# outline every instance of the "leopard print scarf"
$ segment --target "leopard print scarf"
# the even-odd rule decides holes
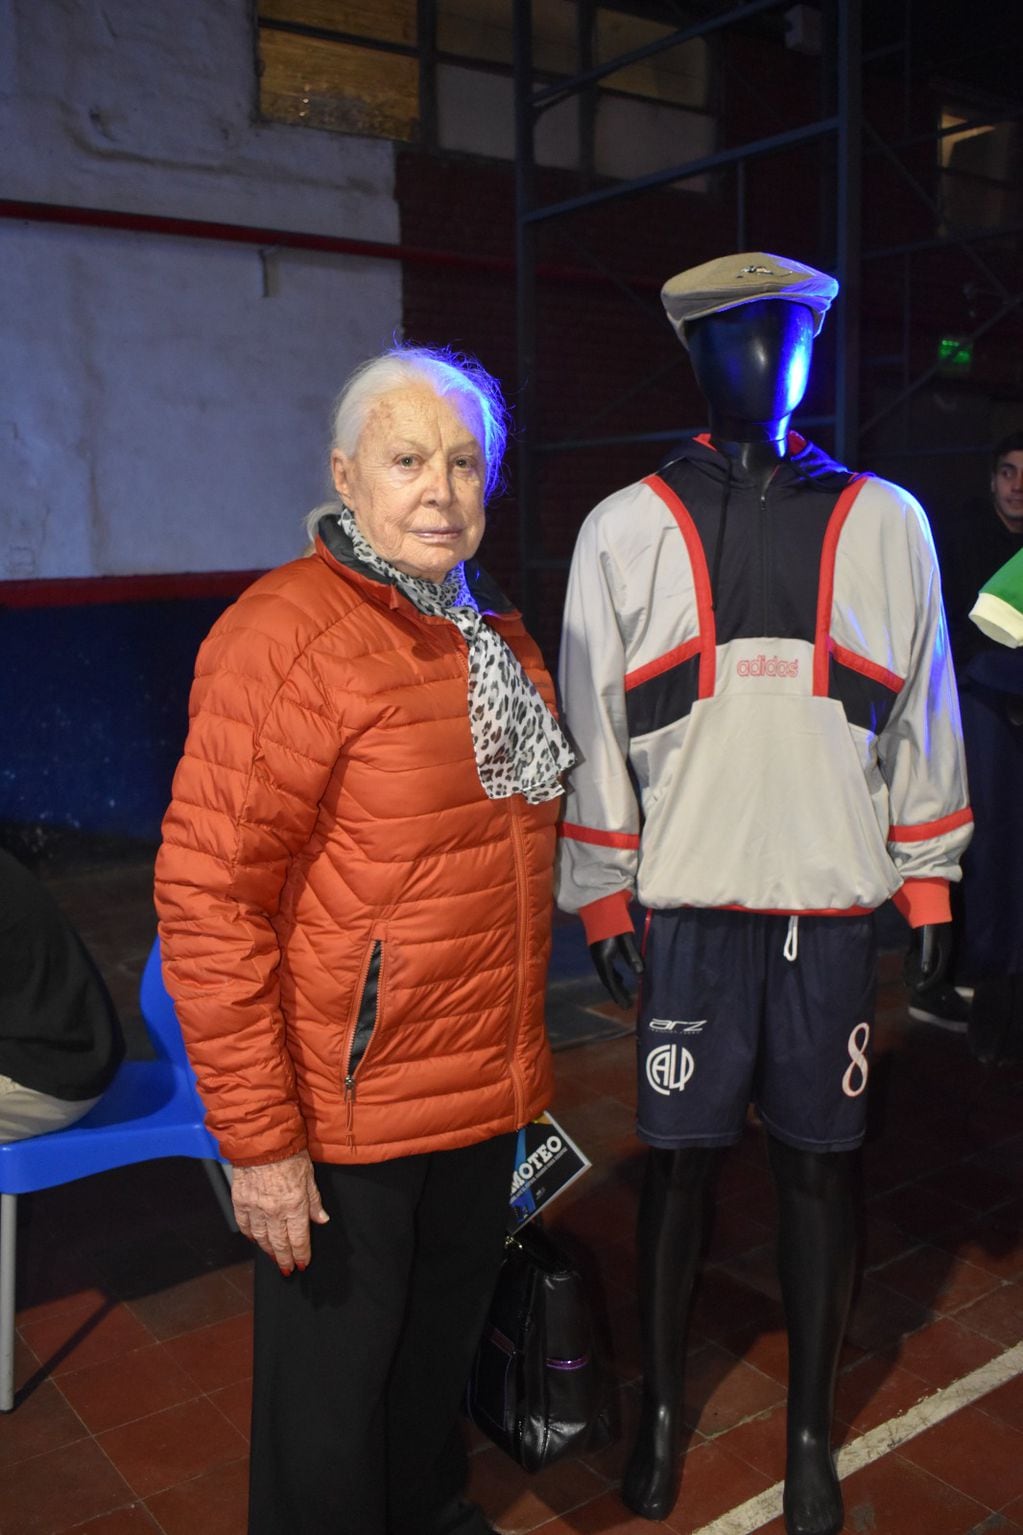
[[[456,565],[441,584],[404,574],[372,549],[358,530],[353,513],[345,505],[338,518],[360,561],[394,584],[421,612],[453,622],[467,642],[469,659],[468,708],[477,772],[487,797],[498,800],[520,792],[530,804],[539,804],[565,793],[559,777],[575,763],[575,756],[549,709],[506,642],[485,622],[467,585],[462,563]]]

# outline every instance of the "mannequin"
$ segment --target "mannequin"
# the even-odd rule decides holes
[[[792,413],[803,398],[808,381],[814,336],[813,314],[806,306],[767,298],[697,319],[686,326],[689,353],[696,378],[707,403],[711,437],[717,447],[742,467],[761,493],[787,452],[787,437]],[[627,1008],[633,999],[619,969],[638,977],[644,968],[632,931],[590,944],[589,952],[600,979],[617,1006]],[[937,985],[944,979],[950,961],[951,923],[923,925],[912,986]]]
[[[687,1104],[687,1069],[695,1085],[707,1068],[697,1050],[707,1034],[723,1026],[698,1014],[713,1013],[713,990],[690,1008],[687,998],[672,1007],[670,991],[640,955],[622,892],[615,890],[630,857],[639,868],[639,895],[657,920],[667,906],[745,907],[745,901],[711,900],[684,888],[688,861],[681,857],[654,868],[659,847],[652,836],[653,816],[638,817],[639,832],[620,831],[622,812],[604,789],[615,744],[624,733],[606,699],[610,694],[611,662],[591,690],[577,655],[581,644],[596,646],[584,628],[595,605],[592,591],[575,600],[570,586],[563,659],[566,717],[593,769],[594,790],[583,779],[572,789],[566,814],[566,846],[577,840],[581,845],[559,879],[559,900],[564,906],[572,896],[586,923],[590,954],[601,981],[619,1006],[630,1003],[629,978],[646,974],[642,989],[661,987],[653,1001],[644,998],[644,1009],[663,1015],[645,1021],[654,1042],[645,1071],[662,1102]],[[712,613],[717,619],[718,676],[736,670],[732,648],[759,634],[759,612],[750,616],[737,606],[728,577],[735,551],[761,537],[754,520],[770,514],[773,481],[791,453],[790,416],[805,393],[814,336],[827,303],[803,304],[796,293],[775,294],[768,285],[764,296],[739,299],[688,319],[678,327],[708,406],[710,433],[706,452],[712,453],[722,488],[714,491],[711,510],[697,526],[706,556]],[[843,1519],[842,1498],[830,1446],[836,1369],[847,1318],[856,1258],[856,1219],[860,1126],[830,1145],[826,1135],[775,1134],[763,1115],[779,1210],[779,1270],[789,1343],[789,1379],[784,1513],[787,1535],[838,1535]],[[639,1298],[643,1351],[643,1399],[637,1433],[620,1490],[625,1505],[644,1518],[661,1519],[671,1510],[678,1492],[683,1360],[686,1328],[711,1193],[723,1146],[739,1134],[685,1132],[674,1147],[661,1119],[650,1131],[641,1105],[639,1133],[650,1142],[638,1219]],[[663,639],[650,658],[641,650],[616,662],[624,674],[624,710],[648,681],[674,675],[671,668],[699,647],[684,627]],[[841,902],[778,902],[778,917],[754,897],[748,905],[776,924],[799,910],[807,938],[785,945],[785,960],[802,962],[802,942],[810,964],[811,920],[840,935]],[[923,932],[918,956],[923,977],[936,981],[947,962],[947,881],[951,850],[945,863],[945,899],[923,913],[938,920],[922,922],[920,902],[910,921]],[[635,488],[621,493],[624,515],[616,520],[613,497],[593,514],[594,536],[612,556],[647,509]],[[771,638],[748,642],[780,653],[777,676],[806,677],[802,648],[811,643],[796,621],[779,622],[765,631]],[[947,774],[948,817],[958,851],[968,833],[958,736],[951,729]],[[661,697],[650,720],[629,718],[630,743],[661,740],[670,726],[669,705],[682,715],[688,706]],[[657,602],[657,589],[637,595],[614,588],[609,594],[626,647],[630,643],[632,614]],[[849,1043],[853,1061],[862,1061],[862,1081],[846,1072],[846,1094],[854,1099],[866,1089],[867,1062]],[[835,1011],[843,1017],[867,1019],[866,1004],[838,994]],[[711,914],[719,932],[748,920],[745,910],[724,909]],[[650,900],[643,888],[644,861],[652,868],[651,885],[678,877],[667,900],[656,887]],[[763,274],[779,259],[758,254],[738,275]],[[848,473],[829,463],[819,483],[845,485]],[[580,583],[595,566],[592,548],[577,552]],[[808,272],[811,298],[820,299],[812,281],[836,284],[792,262],[797,274]],[[799,506],[800,479],[788,469],[790,505]],[[635,572],[639,561],[631,549],[622,552],[621,565]],[[649,1061],[672,1050],[667,1076]],[[671,951],[662,946],[651,961],[662,970]],[[869,1040],[870,1024],[863,1020],[850,1036]],[[599,871],[610,893],[593,901]],[[836,866],[844,861],[840,840],[833,849]],[[701,675],[699,698],[713,701]],[[872,928],[866,964],[873,970]],[[728,677],[714,685],[724,694],[731,684]],[[855,914],[871,903],[847,903]],[[717,846],[711,843],[704,861],[712,862]],[[817,573],[817,549],[807,564]],[[669,589],[682,590],[679,579],[672,576]],[[952,690],[950,673],[944,684],[946,697]],[[607,763],[593,747],[607,748]],[[658,568],[651,580],[668,580]],[[905,820],[915,827],[921,823],[908,813]],[[679,479],[680,495],[690,482]],[[587,815],[583,821],[572,795]],[[870,919],[853,915],[849,924]],[[602,715],[590,701],[596,694]],[[628,805],[622,790],[617,805]]]
[[[778,1192],[780,1273],[790,1346],[785,1518],[792,1535],[820,1535],[842,1528],[842,1500],[830,1450],[834,1381],[851,1291],[855,1254],[855,1152],[822,1154],[798,1151],[769,1136],[770,1161]],[[670,1511],[676,1497],[685,1326],[705,1225],[704,1196],[721,1153],[704,1147],[667,1152],[653,1147],[648,1154],[638,1231],[644,1394],[639,1428],[622,1486],[623,1501],[640,1516],[660,1520]],[[696,377],[708,403],[711,437],[716,447],[738,463],[762,493],[785,453],[789,419],[806,388],[813,337],[813,316],[806,306],[767,299],[696,320],[689,329],[689,349]],[[591,946],[596,969],[604,980],[616,953],[635,971],[635,941],[629,934]]]

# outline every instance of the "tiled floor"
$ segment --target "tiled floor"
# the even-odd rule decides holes
[[[0,1419],[0,1535],[146,1535],[239,1535],[244,1529],[251,1270],[245,1243],[227,1232],[199,1165],[175,1159],[106,1175],[21,1200],[16,1412]],[[923,1424],[942,1391],[986,1366],[1007,1378],[846,1476],[847,1535],[1023,1535],[1023,1361],[1004,1358],[1023,1336],[1023,1068],[982,1069],[970,1060],[963,1038],[908,1021],[895,953],[883,958],[872,1134],[866,1156],[864,1260],[838,1386],[838,1438],[849,1455],[873,1429],[888,1446],[907,1422]],[[716,1225],[695,1308],[688,1359],[687,1414],[691,1429],[679,1502],[662,1527],[678,1535],[711,1527],[716,1535],[783,1530],[770,1504],[726,1522],[721,1517],[772,1488],[782,1473],[785,1343],[773,1270],[773,1202],[760,1134],[752,1126],[726,1163],[719,1187]],[[556,1206],[550,1224],[590,1270],[604,1320],[626,1437],[637,1398],[638,1343],[634,1295],[633,1225],[642,1154],[632,1135],[632,1041],[619,1035],[559,1051],[555,1113],[595,1164]],[[530,1478],[484,1441],[475,1438],[471,1489],[501,1531],[559,1535],[636,1535],[652,1526],[628,1514],[616,1495],[624,1442]],[[53,881],[112,980],[136,1040],[133,993],[152,931],[145,859],[113,871],[94,870]],[[621,1024],[608,1009],[592,1019],[597,1034]]]

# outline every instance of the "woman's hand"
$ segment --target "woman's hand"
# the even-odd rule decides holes
[[[257,1166],[234,1168],[232,1179],[232,1201],[239,1229],[243,1235],[252,1240],[277,1263],[282,1273],[290,1274],[294,1268],[305,1269],[311,1259],[309,1221],[324,1224],[330,1220],[321,1203],[309,1154],[304,1151],[285,1160]]]

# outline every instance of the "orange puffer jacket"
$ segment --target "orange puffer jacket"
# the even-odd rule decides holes
[[[324,519],[314,554],[261,577],[217,622],[200,651],[190,705],[190,730],[164,825],[155,886],[164,967],[212,1129],[227,1160],[241,1167],[282,1159],[307,1147],[312,1159],[353,1164],[472,1144],[525,1124],[550,1101],[551,1065],[542,1012],[550,939],[552,869],[560,799],[532,807],[519,795],[490,801],[478,779],[467,712],[467,648],[452,622],[421,614],[397,589],[358,564],[336,519]],[[550,705],[554,694],[537,649],[516,614],[478,568],[466,566],[467,579],[488,622],[504,637]]]

